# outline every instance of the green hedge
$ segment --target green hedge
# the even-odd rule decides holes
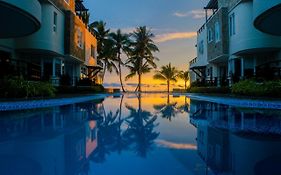
[[[1,84],[0,91],[0,96],[6,98],[20,98],[39,97],[54,97],[55,95],[56,90],[50,83],[46,82],[39,82],[27,81],[20,77],[21,78],[15,77],[7,77],[1,80]]]
[[[227,87],[191,87],[189,90],[190,93],[208,93],[219,94],[223,94],[230,93],[230,89]]]
[[[281,81],[269,81],[258,83],[253,80],[243,80],[233,85],[231,90],[233,94],[250,96],[277,97],[281,97]]]

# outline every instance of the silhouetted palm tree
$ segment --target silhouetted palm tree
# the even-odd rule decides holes
[[[128,50],[129,38],[127,34],[122,34],[122,33],[120,29],[118,29],[116,33],[111,33],[109,34],[111,41],[112,39],[113,45],[112,49],[115,54],[114,54],[116,57],[115,61],[116,59],[118,62],[118,67],[120,83],[122,88],[122,91],[125,92],[124,85],[123,87],[122,74],[121,65],[123,65],[123,63],[121,57],[122,51],[123,53],[126,52]]]
[[[130,73],[127,77],[127,79],[130,78],[135,75],[138,75],[138,86],[137,88],[139,92],[141,92],[142,76],[144,74],[148,72],[153,68],[157,67],[155,60],[159,60],[153,54],[159,50],[152,39],[154,37],[153,32],[152,34],[150,30],[148,30],[146,26],[142,26],[144,27],[138,27],[131,35],[132,41],[130,44],[129,58],[126,64],[129,65]]]
[[[179,79],[180,77],[183,81],[184,79],[185,85],[185,90],[187,90],[187,83],[189,80],[189,71],[181,71],[179,74]]]
[[[170,90],[170,83],[171,81],[176,82],[177,80],[178,73],[179,73],[177,69],[176,68],[171,66],[171,63],[167,64],[169,65],[163,66],[162,66],[160,70],[156,71],[156,74],[152,77],[155,79],[167,81],[167,91],[169,94]]]
[[[114,62],[116,62],[116,54],[112,49],[114,45],[114,43],[110,40],[109,39],[109,35],[110,29],[106,29],[106,23],[102,21],[96,21],[89,25],[90,30],[94,33],[97,39],[97,51],[98,55],[97,56],[97,60],[101,61],[103,64],[103,73],[102,82],[104,79],[106,71],[112,72],[113,68],[118,74],[118,70]]]

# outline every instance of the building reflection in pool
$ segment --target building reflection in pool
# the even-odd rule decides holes
[[[102,165],[114,155],[126,156],[133,155],[149,161],[152,152],[156,150],[158,156],[165,155],[168,164],[170,160],[177,166],[181,164],[193,170],[194,174],[227,174],[232,175],[237,174],[248,175],[281,174],[280,168],[281,164],[281,111],[240,109],[218,104],[192,100],[186,98],[173,96],[130,96],[112,97],[107,103],[103,100],[82,103],[65,106],[39,110],[23,111],[1,113],[0,126],[0,174],[57,175],[85,175],[90,173],[92,168],[99,168],[90,163]],[[196,132],[194,125],[197,130],[196,145],[190,140],[195,140]],[[182,129],[190,125],[192,127],[187,130]],[[180,125],[181,121],[186,121],[186,124]],[[147,103],[153,100],[153,105]],[[180,118],[187,115],[186,119]],[[111,104],[113,109],[108,108]]]
[[[274,175],[281,174],[281,121],[281,111],[255,110],[239,109],[213,103],[201,102],[195,100],[191,100],[190,122],[197,128],[197,141],[198,153],[202,159],[206,162],[206,172],[210,171],[216,174],[263,175],[267,174]]]

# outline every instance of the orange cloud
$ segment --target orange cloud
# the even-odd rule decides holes
[[[177,32],[175,33],[169,33],[157,35],[156,34],[155,41],[157,43],[165,42],[173,40],[184,39],[193,38],[197,36],[197,32]]]
[[[197,146],[193,144],[189,144],[177,143],[171,142],[164,140],[156,140],[155,142],[160,146],[167,148],[176,149],[194,150],[197,150]]]
[[[172,15],[174,16],[182,18],[187,17],[192,17],[194,19],[200,19],[205,18],[205,14],[206,15],[204,10],[200,9],[195,9],[197,10],[192,10],[188,12],[176,12]],[[208,16],[210,16],[212,12],[211,11],[207,11]]]

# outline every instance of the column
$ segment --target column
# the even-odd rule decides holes
[[[239,59],[241,60],[241,78],[239,79],[244,79],[244,58]]]
[[[256,76],[256,69],[257,63],[256,56],[254,56],[253,61],[253,75]]]
[[[41,70],[41,79],[43,79],[44,75],[44,59],[42,57],[40,62]]]
[[[52,77],[55,78],[56,76],[56,71],[55,73],[56,69],[56,60],[54,57],[52,60]]]

